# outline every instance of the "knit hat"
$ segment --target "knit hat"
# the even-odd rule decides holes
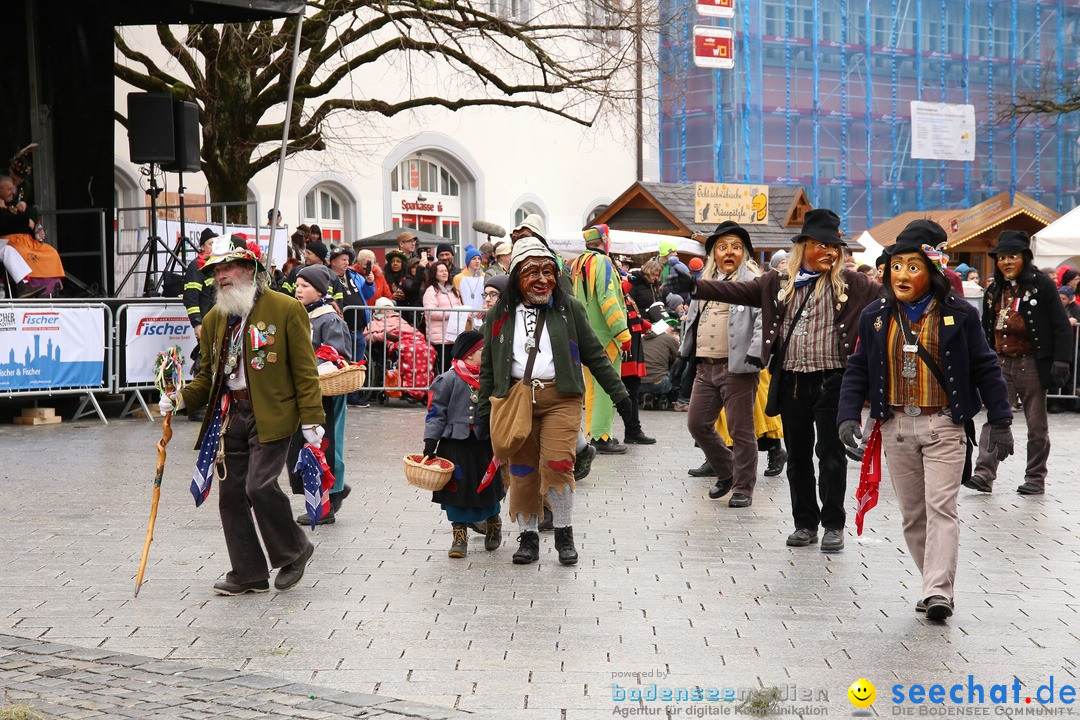
[[[505,295],[509,281],[509,274],[501,274],[486,278],[484,285],[485,289],[490,287],[496,289],[501,295]]]
[[[302,278],[324,297],[327,294],[332,280],[332,273],[328,267],[321,265],[313,265],[305,267],[299,271],[298,278]]]
[[[683,297],[675,293],[669,293],[665,299],[665,304],[668,309],[673,312],[677,311],[678,307],[685,304],[685,301]]]
[[[460,333],[457,337],[451,349],[451,358],[457,360],[462,360],[470,355],[478,349],[482,348],[484,340],[484,333],[473,330],[467,330]]]
[[[529,257],[540,257],[549,259],[555,262],[556,258],[543,242],[538,239],[529,237],[525,237],[515,243],[513,249],[509,271],[512,273],[521,263],[525,259]]]
[[[1070,285],[1064,285],[1057,289],[1059,294],[1068,298],[1071,300],[1075,297],[1075,291]]]
[[[788,256],[787,252],[783,250],[776,250],[773,254],[769,262],[769,269],[776,269],[782,261],[786,260]]]
[[[465,261],[466,267],[470,263],[473,258],[482,258],[481,252],[471,245],[467,245],[465,252]]]
[[[546,231],[544,222],[542,217],[538,214],[533,213],[528,215],[514,228],[514,232],[524,229],[529,229],[532,234],[542,239],[546,239]]]
[[[306,244],[306,249],[316,255],[322,262],[326,261],[328,254],[328,250],[325,244],[318,240],[314,241],[311,241]]]
[[[689,269],[693,272],[697,272],[702,270],[704,266],[703,259],[695,257],[689,261],[688,265]]]
[[[445,252],[454,253],[454,248],[449,244],[445,243],[437,244],[436,252],[436,256]]]
[[[965,277],[967,273],[974,269],[965,263],[961,263],[955,267],[955,271],[962,277]]]

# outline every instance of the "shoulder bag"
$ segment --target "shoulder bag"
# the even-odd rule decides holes
[[[782,346],[775,348],[770,359],[769,370],[771,376],[764,413],[767,417],[777,417],[780,413],[785,371],[783,366],[787,348],[797,323],[815,289],[811,287],[796,311]]]
[[[546,309],[539,312],[532,343],[525,368],[523,378],[512,386],[506,396],[501,398],[493,396],[489,398],[491,406],[490,419],[490,434],[493,453],[497,457],[505,460],[521,448],[531,433],[532,427],[532,411],[531,376],[539,345],[540,338],[546,319]]]

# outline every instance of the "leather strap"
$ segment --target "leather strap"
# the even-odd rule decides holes
[[[541,333],[546,321],[546,308],[539,311],[535,330],[533,336],[533,345],[530,349],[522,380],[526,384],[530,383],[533,368],[538,350]]]

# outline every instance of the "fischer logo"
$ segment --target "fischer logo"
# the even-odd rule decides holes
[[[45,330],[59,330],[60,322],[60,312],[24,312],[22,320],[22,325],[24,329]]]
[[[191,330],[191,326],[187,317],[183,316],[175,317],[149,317],[141,319],[138,324],[135,332],[135,336],[186,336]]]

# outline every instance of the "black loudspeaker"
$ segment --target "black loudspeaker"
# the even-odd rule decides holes
[[[176,151],[174,137],[174,114],[172,97],[166,93],[128,93],[128,121],[129,153],[131,161],[136,164],[151,163],[173,163],[176,159]]]
[[[173,112],[175,139],[175,161],[163,165],[163,170],[170,172],[197,172],[201,170],[200,157],[200,138],[201,132],[199,124],[198,107],[194,102],[176,102],[173,106]]]

